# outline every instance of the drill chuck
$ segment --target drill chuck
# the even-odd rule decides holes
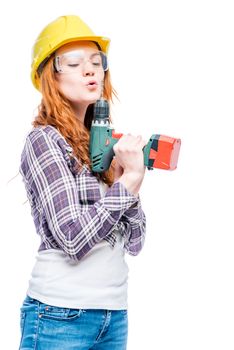
[[[109,119],[109,105],[108,101],[104,99],[99,99],[101,100],[97,100],[94,106],[94,120],[98,121],[98,120],[102,121],[101,120],[105,121]]]

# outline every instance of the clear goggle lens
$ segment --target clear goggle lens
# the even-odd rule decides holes
[[[83,67],[86,62],[90,62],[90,63],[95,70],[102,70],[106,71],[108,70],[108,66],[107,57],[105,53],[101,51],[97,51],[90,55],[88,59],[82,50],[76,50],[74,51],[67,52],[61,55],[56,55],[54,60],[54,64],[55,68],[58,73],[76,73],[74,72],[80,71],[81,67]]]

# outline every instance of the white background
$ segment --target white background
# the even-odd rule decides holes
[[[43,2],[11,1],[1,7],[1,52],[0,56],[1,118],[1,170],[0,175],[1,197],[1,349],[17,349],[19,345],[19,310],[25,294],[39,244],[31,216],[25,190],[20,175],[9,182],[18,172],[20,157],[26,133],[30,128],[36,108],[40,101],[40,95],[33,87],[30,80],[31,48],[38,34],[46,24],[63,14],[78,14],[98,34],[112,38],[109,55],[113,83],[119,94],[120,102],[116,101],[112,111],[116,132],[129,132],[143,135],[147,140],[154,132],[181,138],[182,144],[177,170],[171,172],[160,170],[147,171],[141,190],[142,205],[147,217],[147,238],[142,251],[138,257],[125,256],[129,266],[129,331],[128,350],[143,349],[169,350],[176,349],[185,350],[234,349],[234,339],[233,236],[234,232],[233,217],[233,129],[230,122],[233,117],[234,75],[234,31],[232,1],[199,0],[193,1],[151,0],[115,2],[102,0],[96,1],[70,1]]]

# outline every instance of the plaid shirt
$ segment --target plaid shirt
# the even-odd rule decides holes
[[[33,128],[27,135],[21,158],[21,162],[19,170],[23,178],[27,194],[31,207],[31,212],[37,232],[42,239],[38,251],[49,249],[61,249],[71,258],[78,261],[90,251],[94,245],[104,239],[114,248],[116,240],[116,229],[124,236],[124,249],[131,255],[137,255],[143,247],[146,229],[146,218],[141,206],[140,197],[132,194],[126,189],[124,185],[117,181],[108,189],[102,198],[100,192],[100,185],[97,179],[85,164],[80,170],[76,170],[76,166],[79,161],[72,153],[72,148],[55,127],[49,125]]]

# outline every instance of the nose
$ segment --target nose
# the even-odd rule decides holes
[[[83,63],[83,75],[85,76],[89,75],[93,76],[95,73],[94,68],[91,62],[87,60],[87,61]]]

